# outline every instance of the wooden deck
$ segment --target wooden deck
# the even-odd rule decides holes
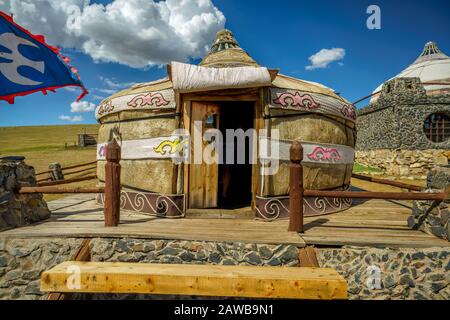
[[[301,235],[287,231],[288,220],[265,222],[251,219],[217,218],[199,218],[199,214],[192,218],[174,219],[157,218],[125,211],[121,212],[121,224],[117,227],[104,227],[103,209],[95,203],[92,195],[75,195],[51,202],[49,206],[53,213],[50,219],[33,225],[0,232],[0,238],[67,237],[129,237],[155,239],[172,239],[277,244],[291,244],[301,247],[308,245],[338,246],[347,245],[390,247],[449,247],[448,242],[422,232],[408,229],[406,220],[411,211],[408,204],[391,201],[377,200],[359,201],[349,210],[339,213],[315,217],[305,218],[305,234]]]

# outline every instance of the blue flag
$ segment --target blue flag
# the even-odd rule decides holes
[[[87,92],[78,76],[76,69],[68,65],[69,59],[61,55],[58,48],[46,44],[43,36],[33,35],[27,30],[13,22],[13,18],[0,11],[0,100],[5,100],[10,103],[14,103],[15,96],[22,96],[36,92],[42,92],[45,94],[49,91],[53,91],[58,88],[69,86],[78,86],[83,90],[77,101],[81,99]]]

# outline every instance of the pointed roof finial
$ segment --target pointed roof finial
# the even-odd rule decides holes
[[[437,42],[431,41],[426,43],[422,52],[420,55],[413,64],[421,63],[421,62],[433,60],[444,59],[448,59],[449,57],[444,54],[438,47],[436,43]]]
[[[233,34],[229,29],[224,29],[217,32],[215,41],[213,43],[209,52],[200,63],[201,66],[214,67],[224,67],[247,66],[258,66],[258,64],[249,56],[247,52],[243,50],[235,39]]]

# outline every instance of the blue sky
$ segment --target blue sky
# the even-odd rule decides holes
[[[274,68],[279,68],[281,73],[307,80],[320,82],[334,89],[350,101],[354,101],[372,92],[380,83],[397,74],[416,59],[426,42],[432,40],[437,42],[441,50],[450,55],[450,1],[424,1],[420,0],[408,1],[327,1],[323,0],[303,1],[213,0],[214,6],[222,13],[226,20],[225,27],[232,30],[238,42],[259,64]],[[134,68],[114,62],[105,62],[105,57],[95,62],[92,54],[83,53],[83,48],[72,49],[67,47],[78,45],[69,43],[63,49],[64,53],[71,57],[73,65],[78,69],[84,83],[91,92],[84,100],[98,105],[99,98],[108,96],[110,92],[134,82],[144,82],[154,80],[165,76],[165,67],[153,66]],[[71,104],[80,92],[61,89],[54,93],[50,93],[46,96],[39,93],[17,98],[14,106],[0,100],[0,126],[42,125],[71,123],[60,118],[61,114],[67,117],[83,117],[82,121],[72,123],[95,123],[93,112],[71,113]],[[340,48],[345,49],[345,57],[338,62],[332,62],[325,68],[306,70],[305,67],[310,64],[309,57],[323,49]],[[366,10],[370,4],[377,4],[381,9],[381,30],[369,30],[366,26],[367,15]],[[148,55],[153,59],[152,46],[149,42]],[[106,5],[111,1],[95,1]],[[192,62],[198,62],[198,59],[188,59]],[[54,39],[61,42],[55,35]]]

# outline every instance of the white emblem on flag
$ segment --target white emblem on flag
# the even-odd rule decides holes
[[[23,56],[19,51],[19,45],[25,45],[39,48],[37,45],[12,33],[4,33],[0,35],[0,46],[5,47],[11,51],[11,53],[4,52],[0,52],[0,57],[11,61],[0,61],[0,72],[11,82],[21,85],[37,85],[43,82],[38,82],[25,77],[18,73],[18,68],[21,66],[28,66],[44,74],[45,66],[44,61],[33,61]]]

